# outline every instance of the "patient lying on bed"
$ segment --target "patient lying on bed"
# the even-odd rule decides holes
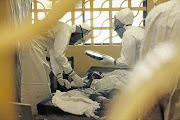
[[[129,79],[131,77],[132,71],[128,70],[124,70],[120,69],[121,70],[115,70],[112,72],[110,72],[102,75],[104,75],[104,78],[98,77],[102,79],[94,79],[90,85],[89,88],[85,87],[72,90],[67,91],[69,92],[64,92],[56,91],[56,92],[52,99],[53,104],[63,110],[63,111],[78,115],[82,115],[84,114],[89,117],[99,118],[97,117],[100,117],[96,114],[95,113],[100,109],[105,107],[107,106],[103,103],[107,103],[110,98],[111,100],[114,96],[115,95],[120,92],[123,87],[127,84],[127,79]],[[88,80],[90,80],[91,80],[90,76],[87,80],[86,78],[85,83],[88,83]]]

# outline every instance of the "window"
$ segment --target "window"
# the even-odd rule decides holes
[[[87,41],[85,45],[120,45],[121,41],[121,39],[117,36],[116,32],[113,32],[112,29],[113,22],[113,18],[116,13],[123,8],[128,7],[132,10],[135,17],[134,21],[133,26],[137,26],[144,27],[145,19],[147,13],[146,12],[146,4],[147,0],[83,0],[77,4],[74,11],[70,11],[65,14],[59,21],[65,22],[70,26],[74,24],[80,24],[84,22],[91,27],[92,33],[91,39]],[[48,13],[50,9],[52,9],[58,0],[34,0],[33,4],[32,5],[33,10],[32,13],[32,21],[33,23],[44,18]]]

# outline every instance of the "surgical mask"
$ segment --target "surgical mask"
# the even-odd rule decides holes
[[[117,19],[115,15],[114,17],[114,23],[113,30],[117,32],[120,38],[124,37],[123,36],[123,34],[126,30],[124,27],[125,24],[124,24]]]
[[[120,28],[116,30],[115,30],[119,36],[121,38],[122,38],[124,33],[126,30],[124,27],[124,26]]]
[[[113,27],[114,31],[115,31],[120,28],[124,26],[126,24],[124,24],[117,19],[115,15],[114,18],[114,26]]]
[[[85,42],[84,37],[86,35],[91,31],[89,30],[87,30],[83,28],[80,26],[76,26],[76,31],[75,32],[71,34],[71,36],[70,40],[69,45],[74,45],[77,44],[75,45],[80,44],[84,42]]]
[[[114,31],[116,31],[120,38],[122,38],[124,33],[126,30],[124,26],[126,25],[124,24],[115,17],[117,16],[114,16],[114,27],[113,25]],[[125,26],[129,26],[132,24],[129,24]]]

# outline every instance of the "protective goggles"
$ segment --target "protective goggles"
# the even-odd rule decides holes
[[[80,26],[76,26],[76,31],[73,33],[72,33],[69,45],[75,45],[83,43],[87,42],[86,41],[85,36],[89,34],[88,33],[91,31],[89,30],[87,30],[81,27],[81,24]]]

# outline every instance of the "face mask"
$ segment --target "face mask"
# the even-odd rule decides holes
[[[120,28],[116,30],[115,30],[118,34],[120,38],[122,38],[124,33],[126,30],[124,27],[122,27]]]
[[[75,45],[80,44],[86,41],[83,39],[85,35],[86,36],[90,31],[91,30],[87,30],[83,28],[80,26],[76,26],[76,31],[75,32],[71,34],[71,36],[70,40],[69,45],[72,45],[77,44]]]
[[[114,18],[114,26],[113,27],[114,31],[115,31],[120,28],[124,26],[126,24],[124,24],[117,19],[115,15]]]
[[[120,38],[122,38],[124,33],[126,30],[124,26],[125,26],[125,24],[124,24],[116,18],[116,15],[114,18],[114,29],[118,34]],[[131,26],[131,24],[127,24],[129,25],[126,25],[127,26]]]
[[[70,40],[69,45],[73,45],[78,41],[81,39],[82,39],[82,34],[80,33],[72,33],[71,36]]]
[[[115,15],[114,18],[114,26],[113,27],[114,31],[116,31],[121,39],[123,36],[123,34],[126,30],[124,27],[125,24],[124,24],[117,19]]]

